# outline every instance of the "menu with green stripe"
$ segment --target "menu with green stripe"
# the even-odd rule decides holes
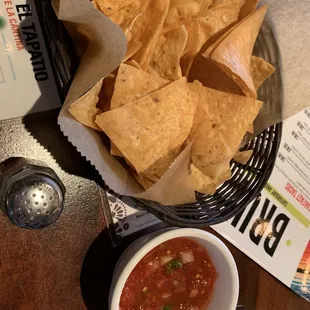
[[[285,284],[304,298],[310,301],[310,107],[294,116],[284,122],[282,140],[274,170],[260,197],[257,199],[242,212],[229,221],[215,226],[213,228]]]

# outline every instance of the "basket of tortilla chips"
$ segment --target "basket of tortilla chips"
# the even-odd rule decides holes
[[[278,69],[277,46],[269,27],[263,23],[267,9],[266,5],[256,8],[259,0],[94,0],[93,5],[112,21],[121,27],[127,39],[127,52],[120,66],[71,105],[68,110],[75,120],[97,132],[110,153],[138,183],[143,194],[132,195],[137,203],[163,220],[175,225],[186,226],[198,226],[219,223],[233,216],[251,202],[260,192],[268,180],[274,165],[281,137],[281,125],[275,125],[260,132],[256,121],[262,107],[280,99],[281,77]],[[182,197],[181,203],[176,205],[177,197]]]

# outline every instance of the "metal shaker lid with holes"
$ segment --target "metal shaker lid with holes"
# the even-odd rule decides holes
[[[55,222],[62,212],[64,200],[65,188],[63,184],[54,171],[41,162],[20,158],[12,158],[2,163],[0,169],[0,190],[1,208],[8,216],[13,223],[23,228],[36,229],[45,227]]]

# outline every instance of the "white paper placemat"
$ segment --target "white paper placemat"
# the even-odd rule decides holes
[[[60,107],[60,100],[51,67],[37,14],[35,3],[31,0],[10,0],[0,2],[0,120],[22,116],[31,113],[49,110]]]

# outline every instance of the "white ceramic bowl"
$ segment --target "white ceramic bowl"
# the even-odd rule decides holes
[[[151,250],[165,241],[179,237],[186,237],[195,241],[206,248],[218,274],[215,284],[214,292],[211,300],[207,307],[208,310],[235,310],[237,305],[239,290],[239,281],[237,268],[232,255],[228,249],[222,241],[213,235],[202,230],[189,228],[177,229],[165,229],[142,237],[130,245],[121,256],[115,268],[109,296],[109,310],[119,310],[119,304],[122,291],[127,279],[138,262]]]

